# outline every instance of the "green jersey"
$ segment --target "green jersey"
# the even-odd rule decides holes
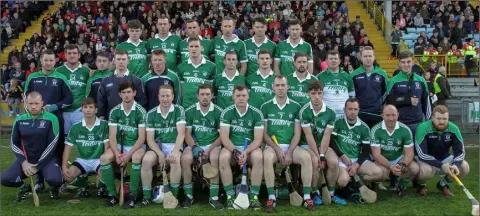
[[[145,119],[147,127],[145,131],[154,131],[154,139],[160,138],[162,143],[175,143],[178,133],[177,129],[177,125],[181,124],[185,125],[185,113],[184,108],[176,104],[172,104],[166,116],[161,113],[160,106],[155,107],[148,112]]]
[[[362,144],[366,145],[370,145],[370,130],[368,126],[362,121],[358,117],[356,123],[351,127],[345,118],[338,118],[335,123],[334,128],[332,134],[332,138],[334,142],[337,146],[341,152],[351,159],[359,158],[361,154]]]
[[[223,110],[218,106],[212,103],[211,102],[207,113],[203,113],[201,110],[200,104],[197,102],[186,109],[185,113],[186,117],[186,128],[192,128],[192,135],[196,138],[196,142],[201,146],[206,146],[210,145],[219,138],[220,116]]]
[[[288,76],[287,77],[287,82],[289,86],[288,93],[288,97],[299,103],[302,106],[309,102],[311,100],[310,99],[308,95],[308,86],[312,80],[316,80],[317,78],[309,73],[310,72],[304,72],[307,73],[306,79],[302,80],[298,77],[296,71]]]
[[[57,68],[56,67],[56,71],[64,75],[68,80],[72,94],[73,98],[73,102],[71,106],[65,108],[64,111],[67,112],[72,112],[80,108],[82,102],[86,96],[87,83],[90,76],[89,74],[90,70],[89,68],[80,64],[77,68],[71,69],[65,64]]]
[[[382,121],[374,126],[371,130],[371,147],[381,147],[381,153],[388,161],[393,161],[399,158],[403,153],[403,149],[406,147],[413,147],[413,143],[412,134],[409,128],[404,124],[398,121],[397,122],[394,129],[392,133],[388,132],[387,128],[384,121]]]
[[[271,56],[273,56],[275,52],[276,46],[274,42],[270,40],[266,37],[262,43],[258,44],[255,41],[253,36],[252,38],[245,40],[246,53],[247,53],[248,60],[247,67],[247,71],[246,75],[247,77],[253,74],[258,70],[259,66],[257,62],[257,55],[260,50],[266,50],[270,52]]]
[[[179,36],[169,33],[167,37],[163,39],[158,36],[158,34],[156,34],[154,38],[150,39],[147,43],[148,51],[150,53],[155,50],[161,50],[165,51],[166,55],[166,67],[174,71],[177,71],[177,57],[180,53],[179,48],[179,46],[181,39]]]
[[[216,73],[216,65],[212,62],[203,57],[200,65],[194,65],[190,58],[178,66],[178,73],[180,81],[183,85],[182,107],[188,107],[198,102],[196,95],[198,88],[201,84],[208,84],[212,83],[215,77]]]
[[[333,73],[328,69],[327,69],[316,76],[322,82],[324,86],[323,95],[323,99],[325,103],[334,109],[336,113],[339,117],[344,115],[344,110],[345,102],[350,96],[354,96],[355,92],[352,79],[348,73],[341,71],[338,73]]]
[[[237,69],[240,68],[240,63],[246,63],[248,62],[245,45],[243,41],[242,42],[236,35],[232,41],[226,42],[223,36],[216,36],[212,41],[211,49],[210,53],[214,53],[214,61],[217,67],[217,75],[223,72],[225,68],[224,59],[225,54],[230,51],[235,51],[237,54],[237,58],[239,63],[237,65]]]
[[[125,42],[123,42],[118,45],[117,45],[116,49],[119,50],[126,51],[128,54],[129,60],[128,69],[131,73],[139,78],[143,76],[148,73],[149,66],[147,49],[147,42],[145,41],[139,40],[139,44],[135,44],[129,39]]]
[[[216,76],[213,87],[214,89],[214,93],[216,96],[216,104],[220,106],[223,109],[233,104],[234,104],[233,97],[232,99],[233,91],[234,87],[238,85],[245,85],[246,80],[244,76],[240,74],[237,70],[235,74],[235,75],[232,79],[228,78],[225,72],[222,73]]]
[[[294,101],[287,98],[286,103],[282,106],[280,106],[275,97],[265,103],[261,106],[261,110],[265,119],[265,123],[267,126],[267,133],[270,137],[275,135],[279,144],[290,144],[294,135],[295,129],[295,123],[300,122],[298,114],[301,108],[300,104]]]
[[[257,108],[260,108],[262,104],[266,102],[274,97],[274,93],[272,89],[272,85],[275,78],[273,71],[269,71],[271,72],[266,76],[261,75],[260,71],[257,70],[256,73],[252,74],[246,78],[246,84],[250,91],[250,95],[249,104]]]
[[[105,145],[109,140],[109,131],[108,122],[97,118],[93,127],[94,128],[88,128],[85,119],[73,125],[68,134],[68,137],[65,144],[71,146],[77,146],[79,153],[79,158],[88,160],[91,159],[100,159],[100,156],[104,153]]]
[[[220,121],[221,121],[220,126],[230,128],[229,135],[230,140],[235,146],[240,147],[244,147],[244,139],[247,138],[251,141],[255,140],[254,139],[254,129],[264,129],[264,122],[263,115],[260,110],[254,107],[247,104],[246,111],[245,113],[241,114],[236,107],[236,105],[232,105],[226,108],[221,114]]]
[[[321,141],[326,128],[334,128],[336,117],[336,112],[323,102],[322,103],[322,107],[318,113],[315,113],[313,106],[310,102],[303,106],[300,110],[299,115],[301,126],[303,128],[311,128],[312,134],[316,141],[318,146],[320,146]],[[304,145],[308,145],[305,135],[302,133],[301,141],[300,144]]]
[[[290,41],[290,37],[287,40],[279,42],[275,50],[274,59],[280,62],[280,71],[283,76],[288,76],[296,71],[293,64],[294,60],[295,53],[299,52],[303,52],[307,53],[309,62],[313,62],[312,49],[311,45],[302,39],[300,41],[297,45],[293,46]]]
[[[145,109],[141,105],[136,102],[133,104],[131,109],[129,113],[126,113],[122,102],[111,110],[109,118],[109,126],[113,126],[117,128],[117,133],[116,135],[117,143],[126,146],[132,147],[136,142],[138,138],[139,134],[139,128],[145,128],[145,121],[144,117],[146,113]],[[124,134],[123,143],[122,142],[122,134]]]
[[[188,39],[190,38],[187,38],[179,42],[179,50],[181,57],[181,62],[183,63],[187,61],[189,59],[190,55],[188,49]],[[208,59],[210,55],[211,47],[210,49],[211,44],[211,40],[203,38],[199,36],[201,45],[202,45],[202,49],[201,54],[202,52],[203,57]]]
[[[93,76],[89,77],[89,78],[86,85],[86,97],[92,97],[96,100],[97,99],[96,97],[98,89],[103,78],[107,77],[113,74],[113,72],[109,70],[98,70],[94,72]],[[93,90],[92,88],[93,86]]]

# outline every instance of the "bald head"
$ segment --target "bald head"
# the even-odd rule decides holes
[[[36,116],[41,113],[43,105],[43,101],[42,97],[40,93],[33,91],[35,92],[30,92],[27,96],[27,100],[26,102],[28,111],[32,116]]]
[[[39,92],[35,91],[31,92],[27,95],[27,100],[31,98],[33,99],[33,98],[37,99],[35,98],[40,98],[38,99],[43,100],[42,96]]]
[[[382,118],[388,130],[394,131],[393,130],[397,124],[398,116],[398,111],[396,107],[392,105],[385,105],[382,114]]]
[[[389,113],[393,112],[394,113],[398,113],[398,112],[397,108],[393,105],[389,104],[390,105],[386,105],[383,110],[383,113]]]

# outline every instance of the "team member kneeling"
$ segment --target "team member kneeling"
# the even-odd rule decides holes
[[[192,165],[194,161],[199,159],[201,153],[203,157],[208,159],[213,167],[218,171],[218,163],[221,143],[219,134],[220,120],[220,116],[223,110],[218,106],[212,103],[213,91],[211,85],[207,84],[202,84],[198,87],[197,94],[198,102],[190,106],[185,112],[187,125],[186,130],[185,141],[188,146],[183,152],[181,161],[185,196],[183,207],[186,208],[190,207],[193,201],[192,176]],[[219,182],[220,176],[218,175],[215,177],[210,179],[210,197],[209,202],[212,207],[218,210],[223,209],[223,205],[219,200],[218,194],[219,192]]]
[[[163,166],[167,161],[170,166],[170,184],[171,190],[174,196],[178,196],[179,185],[181,177],[181,168],[180,164],[181,156],[181,151],[185,136],[185,114],[184,110],[181,106],[172,104],[174,97],[174,91],[171,85],[163,85],[159,87],[158,99],[160,104],[148,112],[146,116],[147,134],[147,142],[149,149],[145,155],[142,162],[142,181],[144,197],[142,201],[143,205],[148,205],[151,201],[152,193],[151,186],[153,177],[156,170],[153,168],[158,165]]]
[[[437,184],[437,188],[446,196],[453,196],[449,189],[449,184],[452,180],[451,176],[454,175],[461,177],[467,176],[470,170],[469,164],[465,160],[465,152],[463,138],[457,126],[453,123],[449,121],[449,112],[447,107],[440,105],[433,108],[433,115],[431,120],[421,123],[417,129],[416,134],[415,148],[418,156],[417,160],[420,170],[417,179],[421,186],[418,189],[419,194],[423,196],[427,194],[426,184],[425,183],[436,175],[442,175],[441,179]],[[453,156],[449,153],[451,147],[453,151]]]
[[[393,178],[399,175],[400,179],[397,189],[397,193],[400,195],[405,195],[407,185],[418,173],[419,169],[418,164],[413,160],[414,154],[414,150],[412,134],[409,128],[404,124],[398,121],[398,110],[392,105],[385,105],[382,115],[383,121],[372,127],[371,132],[371,151],[376,164],[383,170],[383,179],[387,179],[390,175]]]
[[[301,131],[300,122],[298,114],[301,107],[298,103],[288,98],[287,94],[288,86],[286,77],[282,76],[277,76],[274,80],[272,87],[275,94],[274,98],[264,103],[261,107],[262,112],[265,119],[265,125],[263,141],[268,145],[263,152],[264,162],[264,172],[268,195],[268,200],[264,210],[267,212],[273,212],[276,204],[275,190],[274,186],[275,180],[274,164],[280,163],[284,166],[288,166],[292,163],[301,165],[302,183],[305,185],[304,190],[304,196],[305,204],[309,210],[314,210],[314,204],[310,197],[312,169],[312,164],[310,154],[304,149],[298,146],[301,136]],[[278,141],[278,145],[272,141],[272,136],[276,137]]]
[[[124,81],[119,84],[118,92],[123,102],[111,109],[109,117],[109,135],[110,149],[105,152],[100,158],[102,176],[103,180],[107,187],[109,193],[109,197],[106,206],[114,206],[118,201],[115,183],[114,172],[112,162],[116,165],[123,167],[131,160],[132,164],[130,171],[130,182],[129,189],[130,193],[125,202],[123,208],[134,208],[136,200],[140,177],[141,162],[145,151],[144,147],[145,135],[145,122],[144,117],[146,113],[143,107],[134,100],[136,93],[136,89],[134,85],[131,81]]]
[[[334,195],[335,187],[337,182],[338,172],[338,159],[333,150],[329,147],[331,136],[333,130],[336,117],[335,111],[323,102],[323,92],[324,86],[319,80],[313,80],[308,86],[308,94],[310,101],[301,108],[299,115],[302,129],[305,136],[301,142],[308,144],[308,146],[304,146],[310,155],[312,164],[312,182],[311,184],[313,192],[312,196],[314,205],[320,205],[324,202],[320,198],[320,193],[318,187],[319,172],[315,169],[324,168],[328,165],[327,177],[327,184],[329,192],[333,202],[339,204],[344,205],[347,203],[342,198]]]
[[[88,181],[88,174],[92,173],[96,173],[100,174],[100,157],[109,148],[109,140],[108,133],[109,129],[108,122],[100,119],[96,117],[96,101],[90,97],[83,100],[81,104],[81,110],[84,117],[82,121],[73,125],[68,134],[63,155],[62,169],[64,178],[66,182],[79,188],[78,192],[74,198],[75,199],[88,196],[88,190],[89,186]],[[73,146],[77,146],[79,152],[79,156],[71,166],[67,167],[68,162]],[[104,190],[104,183],[100,181],[99,190]]]
[[[248,104],[249,95],[248,90],[244,85],[236,85],[233,90],[233,96],[234,104],[226,108],[221,114],[220,133],[221,141],[224,147],[221,151],[219,162],[221,179],[227,194],[227,200],[225,206],[228,209],[233,209],[233,205],[235,192],[233,186],[231,165],[242,165],[246,162],[252,165],[250,196],[250,204],[253,209],[257,210],[262,208],[257,196],[259,192],[263,175],[263,154],[260,146],[263,140],[264,122],[261,111]],[[248,148],[244,151],[244,139],[249,139],[249,143]]]
[[[357,98],[350,98],[345,103],[345,109],[344,107],[345,117],[336,120],[332,134],[333,141],[333,145],[332,147],[338,156],[339,172],[337,183],[339,187],[343,187],[347,185],[350,180],[350,177],[358,174],[363,180],[371,182],[377,182],[383,180],[383,173],[381,168],[374,163],[368,160],[370,152],[370,130],[366,124],[358,118],[359,108],[359,104]]]

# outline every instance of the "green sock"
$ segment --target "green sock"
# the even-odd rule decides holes
[[[335,187],[333,187],[327,186],[329,192],[332,197],[334,195]]]
[[[106,188],[106,184],[103,182],[104,181],[100,179],[98,184],[98,188]]]
[[[399,182],[398,187],[404,189],[402,188],[407,188],[405,187],[409,184],[410,180],[405,178],[401,178],[403,177],[399,178]]]
[[[216,184],[211,183],[210,186],[210,198],[216,198],[218,199],[219,190],[219,186],[220,185]]]
[[[235,195],[235,191],[233,189],[233,184],[229,184],[231,185],[225,185],[224,188],[228,196],[232,196],[231,197]]]
[[[319,186],[313,186],[312,189],[313,192],[315,192],[319,190],[318,187]]]
[[[130,182],[129,189],[132,194],[136,197],[138,192],[138,190],[141,174],[141,163],[132,163],[132,164],[130,172]]]
[[[179,189],[179,184],[177,183],[170,183],[170,186],[172,194],[176,197],[177,197]]]
[[[184,194],[190,198],[193,198],[193,191],[191,182],[189,183],[184,183],[183,190],[184,188]]]
[[[311,191],[311,187],[303,187],[303,193],[306,194],[310,195]]]
[[[105,165],[101,165],[102,175],[102,179],[106,186],[109,194],[111,196],[117,197],[117,193],[115,185],[114,172],[111,164],[107,164]]]
[[[259,194],[260,186],[256,185],[252,185],[250,189],[250,197],[253,198]]]
[[[143,189],[143,194],[144,198],[149,199],[149,201],[152,197],[152,191],[150,186],[143,186],[142,191]]]
[[[275,188],[273,187],[267,187],[267,191],[268,195],[275,195]]]
[[[88,181],[86,177],[82,175],[78,176],[70,183],[70,184],[79,188],[87,188],[89,186]]]

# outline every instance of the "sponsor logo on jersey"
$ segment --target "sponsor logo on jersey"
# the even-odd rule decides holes
[[[43,83],[43,81],[41,80],[35,80],[34,83]]]
[[[119,129],[122,131],[129,132],[136,132],[137,130],[137,128],[135,127],[133,127],[125,125],[119,125]]]
[[[215,48],[215,52],[218,56],[223,57],[226,55],[226,52],[222,50],[216,49]]]
[[[401,150],[401,147],[395,146],[385,145],[383,145],[381,146],[382,150],[389,151],[396,151],[394,152]]]
[[[300,91],[290,91],[292,97],[306,97],[304,98],[308,97],[308,94],[304,92]]]
[[[156,131],[161,134],[167,133],[171,133],[175,131],[176,129],[176,127],[168,127],[166,128],[156,128]]]
[[[245,128],[241,126],[231,125],[231,128],[232,132],[243,133],[249,133],[251,129]]]
[[[346,135],[342,133],[338,135],[343,138],[342,139],[342,142],[347,143],[347,144],[356,146],[360,143],[357,140],[353,139],[353,135],[352,133],[348,133],[348,135]],[[359,139],[359,135],[357,135],[358,137]]]
[[[344,86],[338,85],[330,85],[326,86],[327,90],[336,91],[345,91],[348,89]]]
[[[285,61],[289,62],[293,62],[294,61],[294,57],[293,56],[285,55],[280,55],[280,58],[284,60]]]
[[[76,140],[77,143],[80,143],[80,146],[85,147],[95,146],[103,144],[103,141],[99,141],[89,140],[90,141],[84,140]]]
[[[273,92],[274,91],[265,87],[259,86],[252,86],[252,90],[256,93],[261,93],[272,94]]]
[[[208,133],[216,131],[218,129],[212,128],[211,128],[201,125],[193,125],[194,130],[195,132],[199,132]]]
[[[290,126],[292,123],[292,121],[279,119],[269,119],[271,127],[272,126]]]
[[[185,81],[188,83],[204,83],[205,81],[206,80],[202,78],[192,77],[185,77]]]
[[[220,96],[225,97],[231,97],[233,93],[231,90],[219,90]]]
[[[85,83],[80,81],[76,81],[70,80],[69,82],[71,86],[80,87],[85,86],[83,85],[87,85]]]

